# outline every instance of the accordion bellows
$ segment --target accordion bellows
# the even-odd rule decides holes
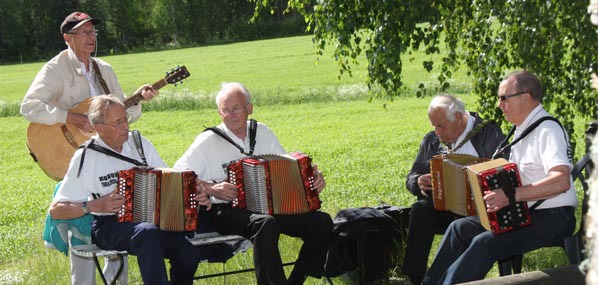
[[[286,155],[261,155],[242,158],[224,165],[227,174],[228,182],[237,186],[238,190],[238,198],[232,203],[233,207],[246,209],[256,213],[290,215],[303,213],[318,210],[321,204],[318,193],[314,187],[315,180],[310,157],[297,151]]]
[[[449,211],[462,216],[469,216],[476,215],[476,208],[474,202],[474,198],[469,185],[465,167],[474,164],[489,160],[487,159],[464,154],[443,154],[433,156],[430,165],[431,166],[432,190],[434,206],[436,210]]]
[[[192,199],[196,196],[196,174],[192,171],[178,171],[166,168],[134,168],[127,170],[119,171],[118,178],[118,192],[125,197],[125,203],[117,214],[117,222],[147,222],[155,224],[162,230],[179,232],[188,231],[195,231],[197,228],[198,202]]]

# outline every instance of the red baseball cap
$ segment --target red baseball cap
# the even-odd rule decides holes
[[[60,27],[61,29],[62,34],[67,33],[71,30],[76,28],[82,25],[87,22],[91,21],[94,25],[94,26],[102,22],[101,21],[100,19],[92,18],[87,14],[86,13],[78,12],[73,12],[65,18]]]

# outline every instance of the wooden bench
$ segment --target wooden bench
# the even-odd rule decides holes
[[[125,251],[106,250],[99,248],[94,244],[71,247],[71,254],[83,257],[93,258],[95,264],[103,283],[107,285],[112,284],[118,279],[123,270],[124,264],[124,257],[129,254]],[[200,246],[224,243],[232,243],[245,241],[250,242],[243,237],[236,235],[221,235],[216,232],[211,232],[209,233],[197,234],[189,240],[194,246]],[[117,257],[120,263],[119,267],[113,281],[109,282],[104,275],[98,259],[98,257],[113,256]],[[242,273],[252,272],[256,269],[250,268],[231,271],[225,271],[223,267],[223,271],[219,273],[200,275],[194,277],[195,280],[212,278]],[[239,251],[245,252],[250,246],[241,247]],[[283,263],[283,266],[293,265],[294,262]]]

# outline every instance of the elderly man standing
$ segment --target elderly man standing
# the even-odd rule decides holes
[[[428,109],[428,116],[434,130],[426,135],[421,143],[416,159],[407,177],[406,185],[408,190],[420,199],[411,206],[408,236],[402,271],[407,275],[413,284],[420,284],[426,271],[429,252],[436,232],[447,227],[451,222],[461,217],[448,211],[439,211],[434,208],[431,192],[430,161],[433,156],[449,150],[453,153],[466,154],[479,157],[490,158],[504,137],[500,129],[496,124],[484,121],[475,113],[466,111],[462,101],[450,95],[438,95],[433,98]]]
[[[572,161],[568,136],[564,129],[543,107],[541,102],[544,95],[540,79],[534,74],[527,71],[517,71],[506,76],[500,84],[498,91],[498,104],[507,120],[514,125],[514,137],[517,141],[512,145],[509,160],[517,164],[522,184],[515,192],[515,202],[527,202],[530,207],[532,224],[517,230],[495,235],[483,228],[477,216],[456,220],[448,227],[430,270],[424,277],[423,284],[453,284],[483,279],[496,261],[528,252],[549,245],[570,235],[575,227],[574,209],[577,205],[577,201],[571,175]],[[502,189],[484,192],[484,199],[488,212],[494,212],[509,205],[509,199]],[[500,149],[508,148],[510,144]]]
[[[246,209],[232,208],[230,202],[238,196],[236,185],[224,182],[226,175],[222,168],[223,164],[245,157],[251,152],[255,155],[266,154],[286,154],[278,139],[270,129],[262,123],[248,124],[248,117],[253,111],[250,95],[247,89],[240,83],[224,83],[216,98],[219,114],[223,122],[215,127],[220,130],[222,136],[212,131],[206,131],[200,134],[184,154],[175,164],[174,168],[181,170],[189,169],[195,171],[201,180],[212,181],[204,186],[211,197],[213,209],[209,213],[218,233],[241,235],[251,240],[253,244],[254,262],[256,270],[257,284],[303,284],[308,275],[319,278],[323,275],[323,268],[329,241],[332,235],[333,223],[328,213],[317,211],[295,215],[270,215],[254,213]],[[278,246],[280,233],[302,239],[303,243],[292,272],[287,280],[283,268]],[[314,165],[316,179],[314,185],[319,193],[324,189],[325,183],[323,176]],[[254,144],[250,141],[251,133],[255,134]]]

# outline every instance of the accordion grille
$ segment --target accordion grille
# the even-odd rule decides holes
[[[133,222],[148,222],[155,223],[154,218],[154,214],[156,210],[156,187],[157,179],[156,174],[148,172],[144,173],[136,172],[134,180],[133,202],[135,206],[133,209]]]
[[[258,213],[268,213],[268,209],[269,203],[268,204],[266,173],[264,164],[257,164],[244,163],[243,168],[245,191],[245,197],[248,210]]]

